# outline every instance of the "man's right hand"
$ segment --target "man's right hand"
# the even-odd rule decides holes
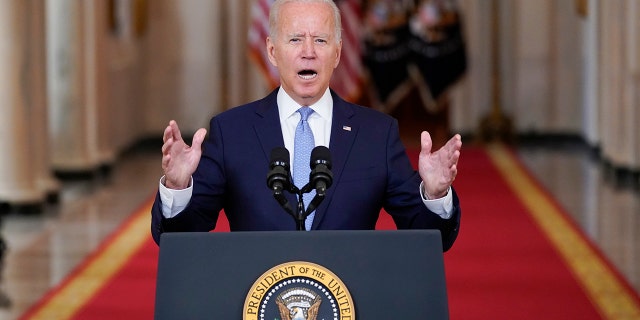
[[[165,186],[170,189],[174,189],[178,190],[187,188],[191,179],[192,174],[195,172],[201,157],[202,151],[201,147],[206,134],[206,129],[200,128],[194,135],[191,147],[183,141],[178,125],[174,120],[171,120],[165,130],[163,135],[162,158],[162,166],[165,177]]]

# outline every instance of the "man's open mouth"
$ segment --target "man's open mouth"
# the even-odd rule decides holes
[[[298,72],[298,76],[303,79],[306,80],[310,80],[316,77],[317,77],[317,72],[313,70],[309,69],[305,69]]]

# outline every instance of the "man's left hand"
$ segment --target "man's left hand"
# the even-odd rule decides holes
[[[419,163],[418,165],[419,173],[423,181],[425,195],[430,199],[437,199],[446,196],[448,190],[457,175],[457,165],[460,155],[462,144],[461,136],[458,134],[454,135],[445,145],[435,152],[431,151],[433,144],[430,134],[426,131],[421,132],[421,151],[419,155]]]

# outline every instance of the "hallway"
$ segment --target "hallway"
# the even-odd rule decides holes
[[[12,19],[0,19],[1,77],[3,156],[0,160],[0,235],[7,247],[0,246],[0,320],[16,319],[62,282],[90,257],[140,205],[154,195],[161,173],[161,132],[169,119],[177,119],[185,136],[206,125],[209,116],[263,96],[270,90],[267,77],[256,62],[263,55],[264,33],[259,38],[262,14],[256,1],[213,0],[120,0],[98,1],[58,0],[0,1],[0,11]],[[460,0],[469,70],[451,94],[450,108],[443,113],[431,116],[406,108],[384,109],[400,119],[401,134],[407,148],[419,148],[419,130],[429,129],[437,147],[443,144],[452,129],[469,136],[477,134],[478,124],[498,105],[517,119],[512,130],[521,136],[515,150],[522,162],[592,243],[636,292],[640,292],[640,131],[640,35],[640,3],[635,0],[609,1],[588,0],[564,1]],[[343,60],[363,53],[343,45]],[[473,216],[461,196],[463,216]],[[356,62],[353,76],[367,77]],[[469,137],[463,139],[466,147],[476,143]],[[52,177],[52,172],[67,172],[65,176]]]
[[[136,209],[154,193],[161,173],[159,144],[152,148],[144,146],[136,148],[122,155],[110,172],[96,172],[92,177],[79,177],[63,180],[58,203],[49,204],[40,212],[19,213],[14,210],[5,213],[2,218],[2,235],[9,246],[5,256],[0,289],[10,300],[11,306],[0,308],[0,319],[16,319],[47,292],[57,285],[85,259]]]

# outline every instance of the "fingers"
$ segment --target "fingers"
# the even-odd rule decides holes
[[[165,129],[163,133],[163,144],[161,149],[162,153],[162,162],[161,162],[163,170],[166,176],[171,160],[171,150],[176,140],[176,136],[180,138],[180,133],[177,124],[174,120],[171,120],[168,125]]]
[[[163,139],[162,154],[168,154],[174,142],[181,141],[182,139],[180,130],[176,121],[171,119],[169,123],[165,129],[163,133]]]
[[[207,132],[207,130],[203,128],[199,128],[194,135],[192,143],[192,148],[197,151],[201,151],[201,146],[203,142]]]
[[[451,177],[451,181],[453,181],[455,178],[457,174],[457,162],[456,160],[449,168],[449,172]]]
[[[182,139],[181,136],[177,123],[173,120],[171,120],[168,125],[165,129],[163,133],[163,142],[166,146],[166,144],[170,144],[174,141],[178,141]],[[163,154],[167,148],[166,149],[164,145],[163,144]]]
[[[458,134],[457,134],[452,138],[454,142],[454,153],[456,158],[456,162],[460,155],[462,146],[462,139],[460,135]]]
[[[462,146],[462,140],[460,135],[459,134],[455,134],[451,139],[454,145],[455,150],[460,150]]]
[[[426,131],[423,131],[421,134],[421,152],[426,152],[427,154],[430,153],[432,148],[433,144],[430,134]]]
[[[460,135],[456,134],[451,138],[449,142],[451,145],[451,152],[452,150],[450,162],[451,163],[450,167],[451,181],[455,180],[458,171],[457,166],[461,154],[462,140]]]
[[[162,165],[162,168],[166,176],[166,173],[169,167],[169,164],[171,160],[171,158],[169,154],[163,154],[161,165]]]
[[[163,155],[169,155],[171,150],[174,143],[178,142],[182,142],[182,136],[176,121],[171,120],[168,125],[165,129],[163,133],[163,142],[162,151]],[[192,147],[198,151],[201,151],[201,146],[203,142],[207,132],[205,128],[200,128],[194,135],[192,143]]]
[[[181,134],[180,130],[176,121],[172,120],[169,122],[169,126],[171,129],[171,131],[175,140],[182,140]]]
[[[460,134],[456,134],[448,141],[444,147],[452,164],[456,164],[458,160],[460,155],[460,151],[462,146],[462,142]]]
[[[448,152],[452,153],[456,151],[461,149],[462,143],[461,137],[458,133],[451,138],[449,139],[445,145],[445,148],[447,148]]]
[[[438,150],[432,153],[433,143],[430,133],[424,130],[421,134],[421,157],[432,157],[437,160],[442,168],[449,170],[451,174],[455,175],[457,172],[457,165],[460,155],[462,144],[461,136],[457,133],[447,141],[447,143]]]
[[[162,152],[163,156],[168,154],[168,149],[169,151],[174,141],[172,132],[172,128],[169,126],[167,126],[164,131],[163,135],[163,139]]]
[[[168,140],[173,138],[172,130],[171,126],[168,125],[165,129],[163,133],[163,141],[165,144]]]

